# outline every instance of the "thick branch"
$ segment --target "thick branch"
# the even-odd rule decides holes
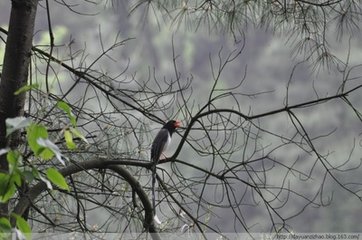
[[[140,199],[143,205],[145,213],[145,220],[144,225],[147,231],[150,232],[153,239],[160,239],[153,221],[152,206],[146,193],[143,188],[135,178],[123,167],[118,165],[114,165],[114,161],[105,161],[102,159],[95,159],[97,160],[86,161],[74,164],[71,165],[60,170],[60,172],[64,177],[80,172],[87,170],[94,169],[100,169],[107,168],[112,170],[120,175],[131,185],[132,189],[136,192]],[[45,182],[40,182],[28,190],[30,191],[21,198],[18,203],[14,209],[14,213],[22,215],[27,208],[31,207],[31,203],[43,192],[47,189]]]
[[[5,119],[23,115],[25,96],[24,94],[14,95],[15,91],[26,84],[28,75],[28,69],[30,61],[34,24],[37,8],[38,0],[13,0],[10,18],[9,29],[6,45],[3,66],[3,70],[0,83],[0,149],[10,146],[14,148],[19,144],[19,135],[13,134],[11,138],[6,138],[6,126]],[[0,156],[0,171],[7,171],[8,167],[5,155]],[[0,204],[0,216],[8,214],[7,206]]]

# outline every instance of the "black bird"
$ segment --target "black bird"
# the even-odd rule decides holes
[[[170,144],[172,135],[176,130],[177,127],[178,129],[181,125],[181,122],[177,120],[170,120],[162,127],[156,136],[152,144],[151,149],[151,161],[154,163],[152,169],[152,194],[153,212],[155,216],[155,193],[156,171],[156,166],[161,156]]]

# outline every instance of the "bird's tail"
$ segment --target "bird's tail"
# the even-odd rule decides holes
[[[156,175],[156,164],[154,164],[152,168],[152,188],[151,186],[152,193],[152,202],[153,212],[153,216],[156,216],[155,199],[155,191]]]

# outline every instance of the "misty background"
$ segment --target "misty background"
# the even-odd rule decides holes
[[[99,49],[112,45],[116,39],[130,39],[117,50],[111,53],[109,57],[98,62],[92,67],[111,76],[117,76],[123,71],[128,69],[119,81],[135,79],[147,81],[150,72],[162,79],[175,78],[172,57],[172,44],[174,44],[178,68],[185,82],[192,78],[193,100],[200,104],[205,102],[213,85],[211,61],[217,66],[218,56],[225,57],[233,51],[244,48],[240,56],[226,67],[222,75],[221,88],[229,88],[238,84],[246,76],[240,91],[241,109],[247,114],[259,114],[284,107],[288,93],[288,104],[292,105],[335,94],[344,78],[338,68],[338,62],[329,66],[317,66],[312,62],[304,61],[304,55],[296,53],[295,41],[289,39],[286,34],[250,24],[245,31],[244,38],[240,36],[234,38],[230,33],[222,31],[209,31],[205,25],[196,30],[188,27],[186,23],[172,23],[155,10],[151,10],[145,15],[145,10],[139,9],[129,15],[125,1],[102,3],[98,4],[83,3],[74,8],[81,14],[76,14],[60,4],[50,1],[51,16],[56,48],[54,55],[65,59],[69,51],[87,54],[82,57],[82,67],[86,68],[99,54]],[[356,120],[351,110],[345,107],[341,101],[330,101],[322,107],[312,107],[305,110],[301,109],[296,112],[309,132],[314,136],[326,136],[316,145],[321,153],[328,155],[329,162],[342,163],[349,157],[350,161],[346,167],[356,167],[361,163],[362,149],[361,123]],[[360,199],[342,189],[329,178],[325,185],[323,196],[325,202],[332,201],[326,206],[320,207],[309,205],[296,217],[287,221],[295,232],[360,232],[362,216]],[[360,33],[353,36],[346,35],[342,40],[336,40],[332,31],[329,35],[333,53],[343,60],[347,58],[349,41],[351,45],[349,65],[362,64],[362,45]],[[279,114],[260,120],[260,127],[287,136],[292,134],[293,128],[285,114]],[[39,6],[35,29],[34,45],[49,44],[48,27],[45,8]],[[286,162],[298,159],[298,166],[309,168],[310,157],[296,148],[285,148],[275,152],[274,157]],[[211,223],[220,226],[224,232],[235,232],[234,223],[229,211],[217,211],[219,217],[213,218]],[[263,225],[264,217],[257,209],[248,209],[246,205],[244,218],[248,220],[251,231]],[[296,191],[306,194],[320,191],[317,177],[314,182],[299,181],[290,183]],[[0,25],[6,28],[9,19],[10,1],[0,1]],[[286,216],[296,214],[305,203],[291,200],[282,211]],[[361,172],[336,173],[346,182],[361,182]],[[268,149],[275,147],[278,140],[265,134],[262,138],[262,143]],[[200,161],[186,146],[180,154],[184,160]],[[353,93],[350,98],[356,106],[361,107],[362,95]],[[275,168],[275,179],[269,180],[278,182],[280,176]],[[154,137],[160,125],[154,125],[152,131]],[[1,60],[4,52],[4,43],[0,44]],[[62,81],[67,85],[67,77],[64,73]],[[54,84],[51,91],[58,92],[58,87]],[[178,142],[181,136],[175,136],[173,141]],[[148,159],[147,150],[141,158]],[[357,79],[353,84],[360,84],[361,79]],[[224,101],[225,107],[233,103]],[[219,193],[209,192],[210,197]],[[166,117],[160,113],[161,119]],[[168,152],[175,150],[171,147]]]

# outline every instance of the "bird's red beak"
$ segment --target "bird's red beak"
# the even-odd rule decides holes
[[[177,128],[181,127],[181,121],[177,120],[176,121],[174,125],[176,129]]]

